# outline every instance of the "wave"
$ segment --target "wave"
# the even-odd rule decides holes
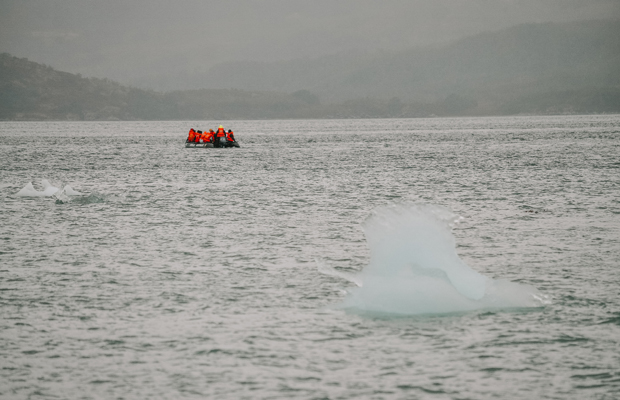
[[[89,204],[101,203],[106,202],[109,196],[104,195],[99,193],[93,192],[92,194],[72,197],[61,198],[57,198],[56,203],[59,204],[64,204],[70,202],[84,205]]]
[[[320,272],[341,277],[359,286],[347,289],[347,296],[337,307],[363,313],[411,315],[456,313],[479,310],[541,307],[549,303],[549,299],[532,286],[501,279],[491,279],[470,268],[458,255],[452,229],[462,218],[439,206],[419,204],[396,204],[376,209],[363,225],[371,253],[370,263],[358,274],[350,276],[324,266],[319,267]]]

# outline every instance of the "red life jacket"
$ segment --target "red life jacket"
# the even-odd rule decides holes
[[[192,129],[191,128],[189,132],[188,139],[186,139],[190,142],[193,142],[195,137],[195,131]]]
[[[234,135],[232,131],[230,132],[226,132],[226,138],[228,142],[234,142]]]
[[[225,136],[225,132],[223,128],[218,128],[217,135],[217,137],[223,137]]]

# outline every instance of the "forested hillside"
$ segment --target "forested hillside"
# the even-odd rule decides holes
[[[111,119],[128,120],[173,119],[178,115],[175,105],[167,100],[163,94],[124,86],[106,79],[84,78],[79,75],[54,70],[50,67],[15,57],[5,53],[0,55],[0,119],[23,120],[107,120]]]
[[[106,79],[85,78],[80,75],[57,71],[51,67],[0,53],[0,120],[164,120],[187,119],[254,119],[312,117],[308,110],[319,103],[316,97],[305,91],[290,94],[271,92],[254,92],[234,90],[201,90],[161,93],[124,86]]]
[[[197,90],[163,93],[124,86],[106,79],[86,78],[6,54],[0,54],[0,120],[115,120],[235,119],[414,117],[438,116],[589,113],[620,113],[620,21],[592,21],[574,23],[524,25],[498,32],[482,34],[439,48],[419,48],[395,54],[343,54],[311,60],[297,60],[284,63],[232,63],[213,68],[208,76],[195,77]]]

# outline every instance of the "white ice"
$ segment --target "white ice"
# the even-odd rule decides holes
[[[78,196],[83,195],[83,193],[73,190],[73,189],[70,185],[66,185],[63,190],[66,195],[69,196]]]
[[[43,191],[39,191],[34,188],[32,182],[29,182],[26,186],[16,193],[17,196],[24,197],[48,197],[56,195],[61,193],[70,196],[78,196],[83,194],[76,191],[70,186],[66,185],[62,191],[57,187],[53,186],[48,180],[42,178],[41,182],[43,187]]]
[[[545,296],[532,286],[488,278],[474,270],[459,258],[454,237],[451,231],[452,227],[460,218],[446,209],[437,206],[414,204],[400,204],[377,209],[364,223],[364,229],[371,252],[370,263],[356,276],[349,280],[359,286],[348,290],[348,294],[340,307],[365,312],[406,315],[451,313],[486,309],[540,307],[548,302]]]

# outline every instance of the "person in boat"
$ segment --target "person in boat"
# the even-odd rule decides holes
[[[229,129],[228,132],[227,131],[225,135],[226,139],[226,146],[228,147],[232,147],[233,145],[231,144],[235,142],[234,134],[233,131]]]
[[[214,147],[224,147],[225,143],[224,144],[225,138],[225,131],[222,125],[220,125],[217,132],[216,137],[216,139]]]
[[[189,143],[194,142],[196,134],[195,130],[192,127],[189,131],[188,137],[186,141],[187,142]]]
[[[211,129],[209,129],[208,133],[205,129],[205,133],[203,135],[203,141],[205,141],[205,143],[212,143],[214,142],[215,132]]]
[[[201,143],[202,135],[202,131],[200,130],[198,130],[195,137],[195,143],[197,144]]]

